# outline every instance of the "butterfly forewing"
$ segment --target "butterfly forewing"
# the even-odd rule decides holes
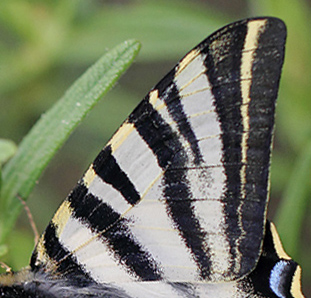
[[[237,22],[218,31],[206,39],[186,55],[167,76],[156,85],[123,124],[99,155],[81,180],[61,206],[50,223],[34,251],[31,266],[37,270],[65,274],[83,274],[99,283],[122,283],[131,281],[208,282],[233,281],[250,273],[254,268],[260,256],[265,223],[272,133],[274,124],[274,111],[283,59],[286,30],[281,20],[270,18],[260,18]],[[183,287],[179,285],[174,291],[178,291]]]

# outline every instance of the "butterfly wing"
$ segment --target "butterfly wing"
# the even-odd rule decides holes
[[[256,293],[257,297],[286,297],[305,298],[301,291],[301,267],[287,255],[282,246],[279,236],[273,223],[272,223],[267,220],[265,229],[265,233],[262,251],[262,253],[254,271],[243,279],[238,282],[238,287],[242,288],[247,293]],[[250,297],[254,297],[251,294]]]
[[[259,18],[236,22],[221,29],[206,39],[186,55],[167,76],[156,85],[132,113],[97,157],[83,177],[58,210],[42,236],[32,256],[31,267],[36,270],[68,275],[75,274],[86,275],[99,283],[137,281],[214,282],[236,280],[252,272],[260,256],[266,215],[271,144],[274,122],[274,111],[283,59],[286,30],[282,21],[272,18]]]

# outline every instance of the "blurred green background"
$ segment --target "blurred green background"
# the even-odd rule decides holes
[[[311,253],[309,248],[311,241],[310,193],[311,161],[311,23],[311,2],[306,0],[238,0],[232,1],[200,0],[146,0],[142,1],[128,0],[95,1],[71,0],[37,1],[12,0],[0,1],[0,138],[8,138],[18,143],[43,112],[47,110],[86,69],[110,48],[127,39],[134,38],[142,42],[142,49],[135,63],[114,88],[78,128],[53,160],[27,202],[41,233],[58,206],[72,188],[99,151],[125,118],[148,91],[183,55],[216,29],[240,18],[266,15],[280,17],[288,26],[288,39],[278,104],[271,178],[271,200],[268,214],[276,223],[286,250],[303,266],[303,289],[306,296],[311,295]],[[27,265],[33,248],[33,235],[27,218],[23,212],[9,240],[10,252],[3,260],[15,269]]]

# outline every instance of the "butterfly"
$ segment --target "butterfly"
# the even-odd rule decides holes
[[[6,297],[191,297],[228,298],[303,297],[300,282],[301,268],[284,251],[275,227],[266,217],[269,189],[269,170],[276,100],[284,55],[286,29],[282,20],[267,17],[242,20],[228,25],[212,34],[182,58],[179,62],[148,94],[134,110],[99,154],[81,179],[56,212],[34,249],[29,266],[18,273],[8,273],[0,277],[0,297]]]

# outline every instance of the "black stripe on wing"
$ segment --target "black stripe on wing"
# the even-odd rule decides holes
[[[193,202],[190,200],[191,194],[189,187],[190,183],[187,179],[187,171],[185,166],[187,162],[187,156],[182,145],[179,140],[179,137],[152,106],[146,97],[139,105],[129,117],[129,122],[133,123],[138,132],[155,155],[160,166],[164,172],[162,183],[164,189],[163,194],[167,207],[168,213],[173,220],[182,238],[187,246],[191,251],[200,271],[200,276],[204,279],[208,279],[211,264],[208,249],[204,244],[206,235],[194,213],[194,209]],[[178,167],[178,171],[173,170]]]
[[[180,98],[178,89],[174,83],[173,84],[176,72],[176,67],[168,73],[165,77],[165,79],[161,81],[156,85],[154,89],[158,91],[158,97],[166,103],[167,108],[170,115],[177,125],[179,133],[185,138],[190,146],[194,156],[194,164],[199,165],[202,161],[202,154],[198,145],[198,141],[192,127],[188,120],[188,116],[185,111]]]
[[[207,68],[207,76],[212,85],[212,92],[215,98],[215,104],[222,130],[223,152],[223,161],[226,173],[226,193],[222,199],[225,203],[227,233],[230,243],[232,258],[232,266],[236,266],[237,255],[243,256],[239,271],[242,274],[251,270],[259,256],[263,234],[265,218],[265,211],[268,198],[268,180],[275,105],[284,53],[284,42],[286,35],[286,30],[283,23],[275,19],[268,19],[264,28],[260,34],[257,43],[259,47],[252,49],[243,49],[248,31],[248,20],[238,24],[238,29],[234,26],[225,28],[226,34],[220,31],[209,39],[208,43],[212,44],[214,40],[219,39],[212,47],[207,46],[200,51],[207,53],[205,64]],[[242,53],[246,51],[254,51],[250,76],[251,84],[247,115],[242,115],[241,108],[242,102],[241,79],[248,79],[241,76]],[[243,122],[246,116],[249,123],[249,131],[244,131]],[[244,132],[248,134],[246,148],[242,148]],[[245,165],[242,158],[242,150],[245,150],[247,159]],[[245,181],[242,181],[241,170],[245,166]],[[245,192],[244,199],[242,195],[242,187]]]
[[[76,275],[79,276],[85,276],[85,278],[91,280],[87,273],[84,269],[78,262],[74,256],[60,243],[56,233],[56,228],[52,221],[50,222],[45,231],[43,236],[43,240],[45,252],[51,260],[55,261],[55,268],[57,272],[62,274],[65,276],[71,275],[72,276]],[[37,265],[37,254],[35,250],[32,256],[30,264],[32,270],[36,271],[40,268],[41,264],[39,262]]]
[[[254,54],[254,59],[252,68],[253,78],[250,90],[250,98],[252,99],[249,105],[249,130],[247,157],[246,176],[246,186],[245,184],[246,195],[250,203],[245,203],[241,211],[242,217],[246,219],[243,222],[243,228],[254,240],[256,236],[262,238],[265,222],[266,220],[258,221],[258,225],[250,224],[247,219],[261,214],[265,214],[266,206],[268,199],[268,187],[270,160],[272,145],[272,138],[274,126],[275,108],[279,85],[280,76],[284,58],[284,46],[286,35],[285,25],[278,20],[272,19],[267,22],[266,30],[259,36],[258,45],[259,45]],[[247,236],[240,242],[241,253],[247,254],[248,251],[254,249],[260,249],[260,247],[253,247]],[[262,206],[258,206],[257,211],[254,209],[250,200],[262,201]],[[247,263],[241,265],[247,267]]]
[[[240,82],[240,71],[242,50],[247,30],[246,26],[239,26],[239,30],[233,29],[226,31],[227,35],[218,34],[212,37],[212,40],[208,40],[208,43],[221,38],[228,40],[226,47],[223,47],[225,40],[221,43],[219,48],[211,48],[209,44],[203,47],[201,52],[206,52],[207,56],[205,62],[208,78],[212,86],[212,92],[215,98],[215,105],[219,120],[222,132],[223,154],[223,161],[225,168],[227,180],[226,182],[225,207],[225,212],[227,216],[226,234],[230,236],[228,238],[230,245],[230,252],[232,256],[233,266],[237,256],[236,248],[236,242],[242,231],[239,226],[237,210],[240,203],[241,182],[239,173],[241,168],[241,149],[240,147],[242,135],[242,118],[240,114],[241,97]]]
[[[67,198],[73,211],[73,216],[78,219],[84,224],[108,246],[111,252],[121,264],[125,265],[129,272],[137,278],[144,281],[161,280],[161,273],[159,267],[148,252],[146,252],[136,240],[132,234],[127,222],[119,213],[112,209],[109,205],[88,192],[87,186],[82,185],[78,185]]]
[[[140,196],[135,187],[128,177],[126,173],[121,169],[116,160],[112,154],[111,146],[106,146],[99,154],[96,158],[93,164],[93,168],[96,174],[105,182],[109,184],[119,192],[121,193],[124,198],[129,204],[134,205],[140,200]]]

